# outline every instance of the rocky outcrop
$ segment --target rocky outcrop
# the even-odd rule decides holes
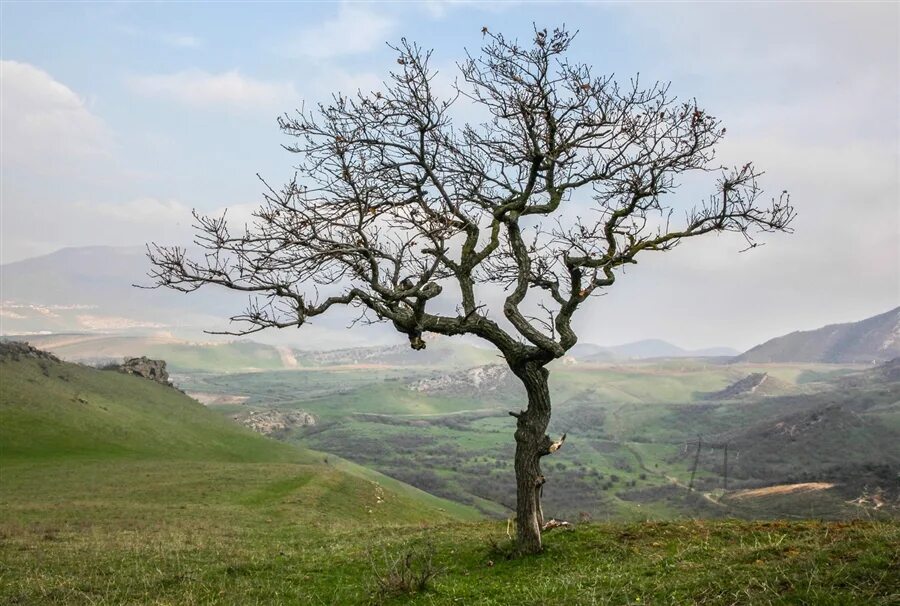
[[[266,435],[270,435],[299,427],[312,426],[316,425],[316,419],[309,413],[302,411],[287,411],[268,410],[264,411],[254,411],[244,415],[236,415],[232,418],[236,421],[253,430]]]
[[[143,378],[161,383],[168,386],[172,386],[166,367],[166,362],[162,360],[153,360],[143,356],[137,358],[127,358],[123,364],[119,366],[119,370],[124,373],[139,376]]]
[[[58,358],[51,353],[37,349],[26,342],[14,341],[2,341],[0,344],[0,359],[6,360],[7,359],[18,361],[24,358],[29,358],[55,362],[61,362]]]
[[[507,366],[501,365],[484,365],[457,372],[439,375],[429,378],[421,379],[409,384],[408,388],[413,391],[429,394],[462,395],[466,396],[485,395],[496,393],[506,393],[511,390],[522,390],[521,384],[511,372]]]

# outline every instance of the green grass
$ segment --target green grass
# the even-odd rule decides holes
[[[77,456],[96,458],[147,457],[249,461],[301,461],[309,458],[309,454],[271,440],[265,440],[225,419],[175,389],[150,381],[110,371],[102,371],[72,364],[61,364],[44,360],[26,359],[17,362],[8,359],[0,362],[0,456],[5,461],[47,459]]]
[[[808,522],[676,521],[585,524],[547,534],[544,555],[508,560],[506,522],[474,521],[474,510],[433,496],[332,455],[299,449],[245,431],[172,389],[137,378],[51,362],[6,360],[0,368],[0,604],[364,604],[376,602],[420,604],[737,604],[892,604],[900,600],[900,525],[896,521]],[[352,430],[384,445],[395,465],[437,464],[436,451],[456,438],[464,455],[481,450],[470,462],[483,472],[474,479],[487,484],[504,477],[486,469],[498,454],[489,450],[493,439],[510,436],[497,416],[471,420],[481,431],[464,431],[453,426],[387,425],[355,419]],[[432,549],[438,574],[428,590],[414,594],[384,595],[376,592],[376,575],[383,574],[386,557]],[[670,457],[670,445],[653,443],[612,444],[612,451],[581,452],[576,441],[575,455],[631,464],[620,481],[637,476],[637,463]],[[580,464],[560,458],[550,478],[582,473]],[[421,448],[401,443],[412,434],[435,444]],[[458,483],[466,474],[435,470]],[[573,400],[571,412],[579,417],[584,402]],[[443,410],[452,406],[446,400],[428,405]],[[618,421],[626,433],[633,418]]]
[[[26,495],[40,495],[50,484],[54,490],[35,502],[84,500],[106,489],[106,501],[118,496],[141,503],[143,489],[156,490],[162,484],[173,490],[187,486],[185,497],[197,492],[225,495],[232,487],[231,476],[242,479],[236,486],[246,485],[248,476],[255,476],[261,501],[302,488],[327,487],[318,497],[336,505],[319,509],[341,512],[344,506],[366,519],[376,486],[393,505],[378,509],[402,521],[476,517],[474,510],[441,499],[333,455],[326,455],[266,438],[233,423],[172,388],[132,376],[46,360],[26,358],[20,361],[5,359],[0,363],[0,458],[3,496],[13,504]],[[114,484],[104,483],[111,477],[118,478]]]
[[[369,494],[373,514],[354,512],[343,498],[328,498],[330,479],[317,474],[307,481],[289,466],[272,466],[262,477],[286,476],[275,484],[261,478],[259,464],[241,472],[204,465],[186,474],[181,467],[146,466],[144,488],[108,469],[97,469],[94,481],[85,485],[78,469],[41,470],[31,466],[14,484],[14,499],[4,490],[4,516],[0,526],[0,602],[11,604],[364,604],[378,602],[421,604],[798,604],[893,604],[900,598],[900,524],[885,522],[824,523],[798,522],[679,521],[662,523],[590,524],[547,533],[545,554],[512,560],[505,558],[506,524],[493,522],[396,523],[389,500],[379,505]],[[426,592],[383,597],[375,591],[375,571],[382,570],[385,556],[426,548],[434,549],[435,566],[442,571]]]

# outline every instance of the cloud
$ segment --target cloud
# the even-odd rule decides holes
[[[372,50],[389,39],[395,28],[396,23],[382,12],[375,12],[357,5],[342,4],[336,17],[302,30],[298,35],[295,42],[287,46],[286,50],[292,54],[322,59],[364,53]]]
[[[115,202],[101,202],[88,199],[73,201],[61,197],[49,200],[21,191],[11,189],[4,192],[2,253],[0,259],[4,263],[51,252],[67,246],[87,246],[99,244],[114,246],[142,246],[151,240],[165,245],[190,243],[195,233],[191,205],[179,200],[147,196]],[[227,215],[234,234],[240,233],[245,225],[253,220],[252,213],[260,205],[254,202],[239,204],[228,204]],[[222,215],[225,207],[203,212],[212,216]],[[14,203],[5,203],[7,198]]]
[[[258,80],[242,75],[236,70],[215,74],[199,70],[188,70],[169,74],[149,75],[132,77],[129,82],[132,89],[142,94],[169,100],[198,108],[228,108],[245,110],[254,108],[279,106],[298,97],[292,84],[285,82],[271,82]]]
[[[688,347],[723,343],[745,348],[779,334],[835,322],[861,319],[895,306],[900,286],[900,243],[897,238],[900,212],[896,199],[900,176],[897,140],[899,83],[897,5],[805,5],[715,4],[691,11],[680,5],[620,5],[609,10],[623,11],[634,36],[654,42],[643,48],[652,77],[673,78],[675,89],[686,83],[699,88],[698,99],[725,122],[729,133],[719,150],[718,162],[735,165],[752,159],[767,173],[761,183],[770,196],[788,188],[798,212],[793,235],[773,234],[760,237],[767,245],[740,255],[740,238],[706,237],[690,241],[669,254],[643,257],[579,322],[583,340],[606,343],[643,337],[665,337]],[[636,320],[609,325],[601,322],[605,315]],[[682,190],[675,197],[683,201],[690,192]]]
[[[44,71],[30,64],[3,59],[0,63],[0,77],[3,83],[3,91],[0,97],[0,117],[3,135],[3,164],[39,173],[58,172],[63,168],[75,173],[84,162],[110,157],[113,149],[113,134],[106,124],[89,110],[84,99]]]

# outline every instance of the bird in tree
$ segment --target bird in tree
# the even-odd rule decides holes
[[[388,322],[407,336],[413,350],[427,347],[422,335],[474,335],[494,345],[526,390],[527,400],[515,417],[516,539],[520,553],[541,552],[543,458],[561,447],[547,433],[551,410],[547,365],[577,344],[572,321],[592,297],[613,286],[624,266],[636,263],[639,255],[670,250],[689,238],[720,232],[738,232],[753,246],[760,232],[789,231],[794,214],[787,192],[764,201],[753,163],[731,169],[714,165],[715,149],[726,131],[719,121],[692,101],[678,101],[661,82],[643,88],[636,77],[624,85],[566,57],[576,34],[564,29],[535,29],[532,39],[523,43],[483,29],[483,48],[461,61],[453,95],[442,99],[435,88],[430,52],[404,39],[393,48],[398,66],[378,92],[335,95],[329,102],[279,118],[279,125],[298,160],[295,176],[279,189],[265,185],[264,200],[250,223],[233,232],[224,216],[196,215],[197,242],[205,254],[192,257],[185,248],[151,244],[148,249],[153,285],[188,292],[209,284],[250,293],[248,308],[230,319],[240,327],[228,334],[248,334],[270,328],[299,327],[341,305],[356,308],[367,320]],[[672,199],[683,176],[710,174],[708,195],[679,205],[687,211],[676,213]],[[486,119],[478,123],[454,124],[453,115],[460,101],[479,107]],[[484,303],[486,292],[501,292],[504,299],[497,310]]]

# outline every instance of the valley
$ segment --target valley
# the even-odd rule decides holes
[[[731,505],[723,496],[723,445],[731,448],[727,482],[730,490],[805,481],[832,481],[836,486],[818,495],[798,495],[796,506],[782,504],[771,515],[806,517],[814,510],[817,516],[840,518],[870,515],[859,507],[846,504],[866,490],[885,490],[893,500],[897,498],[896,470],[900,464],[899,382],[871,377],[872,372],[855,367],[805,364],[731,365],[692,360],[619,365],[559,365],[550,376],[555,405],[551,435],[568,434],[564,450],[544,460],[546,510],[556,517],[618,520],[667,519],[680,516],[725,517],[767,517],[766,507],[754,507],[747,498]],[[315,425],[282,429],[275,437],[302,446],[334,453],[438,495],[474,507],[493,517],[507,516],[514,503],[512,421],[507,412],[519,410],[523,395],[501,375],[477,386],[462,372],[457,383],[440,372],[387,366],[379,369],[321,368],[317,370],[185,375],[182,388],[244,399],[240,404],[210,404],[211,409],[239,419],[257,411],[302,411],[315,417]],[[754,390],[722,400],[709,397],[756,373],[771,378]],[[700,493],[716,494],[715,502],[699,498]],[[687,490],[693,470],[695,491]]]
[[[724,358],[669,358],[596,361],[596,350],[585,346],[583,353],[555,362],[550,373],[554,412],[550,434],[568,436],[564,449],[543,461],[546,484],[544,499],[547,514],[566,519],[635,520],[692,517],[819,517],[839,519],[890,515],[897,507],[900,454],[900,390],[895,361],[877,365],[798,362],[756,363]],[[248,426],[285,443],[338,456],[494,518],[507,518],[514,504],[512,418],[507,413],[521,409],[525,393],[491,351],[451,339],[433,339],[423,353],[401,345],[315,352],[291,349],[289,368],[278,348],[249,341],[198,343],[134,336],[51,335],[29,338],[65,357],[92,364],[142,350],[167,360],[176,384],[220,416]],[[788,493],[776,499],[730,498],[728,492],[821,481],[834,486],[815,493]],[[884,505],[875,509],[862,495],[879,494]]]

